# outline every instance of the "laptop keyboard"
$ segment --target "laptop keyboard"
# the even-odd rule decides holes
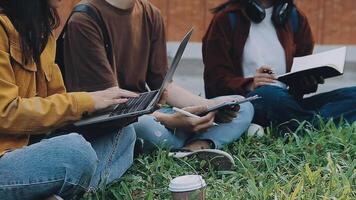
[[[141,93],[139,97],[135,98],[130,98],[126,103],[117,105],[110,115],[111,116],[121,115],[135,112],[140,111],[146,109],[158,92],[158,90],[157,90],[149,92]]]

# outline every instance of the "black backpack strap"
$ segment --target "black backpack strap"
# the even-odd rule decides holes
[[[229,13],[229,18],[232,29],[234,31],[236,27],[237,23],[237,16],[236,12],[229,12],[228,15]]]
[[[300,25],[299,13],[298,12],[295,6],[294,7],[291,12],[290,19],[291,17],[292,28],[294,35],[298,33]]]
[[[110,39],[107,28],[101,16],[99,16],[93,7],[88,4],[79,4],[73,9],[72,14],[78,12],[87,14],[90,18],[94,20],[99,26],[101,30],[103,35],[104,43],[108,60],[111,62],[112,48],[110,41]]]
[[[236,11],[232,11],[228,13],[228,15],[230,23],[232,30],[232,41],[231,41],[232,43],[233,45],[234,44],[234,34],[237,28],[237,23],[238,19]],[[231,49],[229,51],[230,56],[233,57],[235,52],[235,51],[232,44]]]

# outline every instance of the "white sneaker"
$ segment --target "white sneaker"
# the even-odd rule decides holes
[[[265,135],[264,128],[261,126],[257,124],[251,124],[247,132],[247,136],[250,137],[255,137],[253,136],[262,137]]]
[[[206,169],[210,167],[211,167],[220,171],[226,171],[231,170],[234,166],[235,164],[232,156],[226,152],[216,149],[201,149],[203,150],[198,150],[190,152],[188,151],[170,152],[168,156],[180,159],[185,158],[192,159],[196,158],[195,159],[207,161],[207,165],[202,168]]]
[[[45,200],[62,200],[64,199],[56,195],[54,195],[50,197]]]

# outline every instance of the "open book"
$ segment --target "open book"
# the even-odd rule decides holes
[[[278,76],[278,80],[287,84],[306,75],[310,75],[319,76],[323,77],[324,79],[342,75],[344,71],[344,68],[346,56],[346,47],[340,48],[324,52],[307,56],[294,58],[293,64],[291,70],[291,72]]]

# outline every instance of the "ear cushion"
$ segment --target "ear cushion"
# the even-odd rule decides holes
[[[266,12],[264,7],[262,5],[258,0],[248,0],[247,4],[246,5],[245,11],[248,16],[252,22],[259,23],[263,21],[266,16]]]
[[[292,11],[294,7],[293,1],[292,0],[289,0],[285,1],[281,1],[276,4],[274,8],[273,14],[273,18],[274,22],[278,25],[283,25],[287,22]]]

